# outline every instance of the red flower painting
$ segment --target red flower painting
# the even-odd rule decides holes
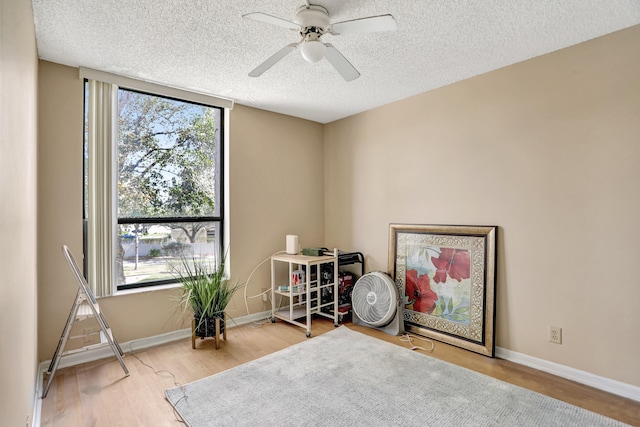
[[[431,260],[433,264],[436,268],[436,272],[433,279],[435,283],[442,283],[446,282],[448,276],[460,282],[461,280],[470,278],[470,259],[468,250],[464,250],[449,248],[442,248],[438,258],[432,257]]]
[[[430,280],[427,274],[425,274],[418,276],[417,270],[411,269],[406,272],[406,294],[409,298],[409,302],[413,301],[413,310],[419,312],[431,314],[435,307],[438,296],[430,287]]]

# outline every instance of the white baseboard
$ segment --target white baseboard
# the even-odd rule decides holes
[[[191,337],[191,327],[150,337],[142,338],[119,344],[122,349],[125,353],[148,348],[182,339]],[[59,364],[58,369],[76,365],[114,356],[110,346],[105,346],[100,348],[72,354],[62,357]],[[270,311],[267,311],[237,318],[227,318],[227,324],[230,329],[238,326],[265,319],[270,315]],[[40,363],[39,368],[39,372],[45,372],[49,367],[51,360]]]
[[[30,423],[27,423],[27,427],[40,427],[40,423],[42,404],[42,391],[43,373],[38,366],[36,376],[36,380],[34,400],[32,417]]]
[[[611,393],[637,401],[640,401],[640,387],[603,377],[563,365],[541,359],[499,347],[496,347],[496,357],[504,359],[561,377]]]
[[[536,369],[608,392],[640,402],[640,387],[613,380],[563,365],[537,358],[496,346],[496,357]],[[120,345],[124,352],[138,351],[144,349],[186,338],[191,337],[191,327],[167,333],[122,343]],[[72,366],[114,356],[109,346],[63,357],[60,362],[59,368]],[[38,427],[40,422],[44,374],[50,365],[50,360],[41,362],[38,366],[36,390],[36,399],[32,423],[32,427]],[[270,310],[238,318],[229,319],[228,326],[230,328],[266,319],[271,315]]]
[[[119,345],[125,353],[144,349],[171,342],[191,337],[191,327],[154,336],[121,343]],[[106,358],[115,356],[109,346],[103,347],[69,355],[61,358],[57,369],[59,369]],[[40,427],[44,373],[49,369],[51,359],[40,363],[37,369],[37,380],[35,394],[36,401],[34,405],[34,412],[32,422],[33,427]],[[266,311],[237,318],[227,318],[227,327],[231,328],[266,319],[271,315],[271,311]]]

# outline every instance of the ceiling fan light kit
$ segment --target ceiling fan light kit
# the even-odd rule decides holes
[[[325,44],[318,40],[318,35],[309,35],[302,43],[300,47],[301,54],[306,61],[310,63],[314,63],[318,62],[324,58],[326,50]]]
[[[301,38],[300,42],[289,44],[278,51],[249,73],[249,77],[257,77],[261,75],[299,46],[302,57],[309,63],[317,63],[325,57],[346,81],[351,81],[361,76],[356,68],[331,44],[322,42],[321,38],[323,34],[328,33],[334,35],[349,33],[365,33],[383,31],[392,31],[397,29],[397,24],[392,15],[384,15],[368,17],[331,24],[327,9],[319,5],[311,4],[307,4],[300,6],[295,13],[293,22],[260,12],[254,12],[243,15],[244,18],[299,31]]]
[[[314,63],[318,62],[323,59],[326,51],[326,46],[321,42],[316,40],[304,41],[301,47],[301,53],[303,57],[306,61],[310,63]]]

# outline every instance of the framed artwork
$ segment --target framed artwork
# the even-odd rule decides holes
[[[494,338],[495,306],[496,246],[497,226],[419,225],[391,224],[389,240],[389,273],[394,279],[404,306],[403,314],[406,330],[494,358],[495,346]]]

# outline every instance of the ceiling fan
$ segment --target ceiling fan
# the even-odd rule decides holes
[[[321,42],[322,34],[329,34],[336,35],[352,33],[365,33],[397,30],[397,24],[393,16],[389,14],[362,18],[334,23],[330,23],[329,13],[323,6],[312,4],[307,0],[305,5],[300,6],[296,11],[293,22],[260,12],[245,13],[243,17],[249,19],[286,28],[292,30],[298,31],[301,37],[300,41],[288,45],[278,51],[249,73],[249,77],[258,77],[290,53],[300,47],[301,54],[306,61],[314,63],[326,58],[346,81],[351,81],[359,77],[360,73],[356,69],[332,44]]]

